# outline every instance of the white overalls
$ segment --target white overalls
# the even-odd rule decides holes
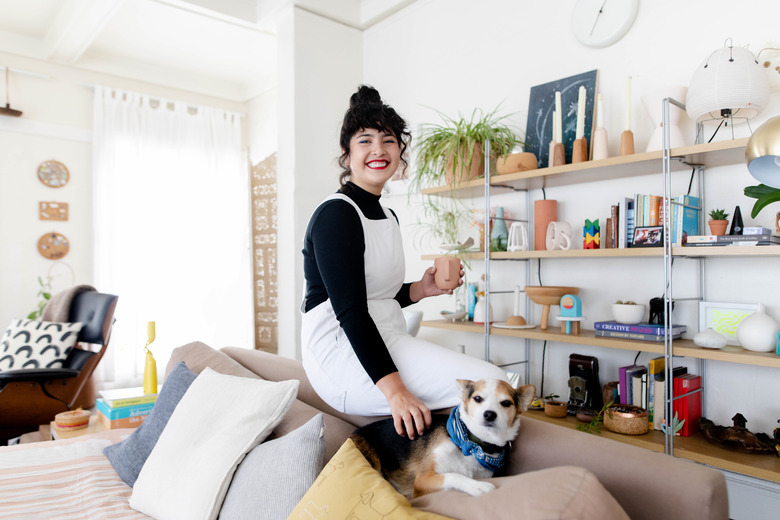
[[[365,242],[364,260],[368,309],[407,389],[433,410],[455,406],[459,401],[456,379],[478,380],[484,378],[506,379],[506,373],[494,365],[409,335],[400,305],[394,298],[402,286],[405,275],[405,265],[400,227],[389,209],[383,208],[387,218],[380,220],[367,219],[357,205],[347,195],[335,194],[325,200],[339,199],[347,201],[354,207],[361,219]],[[372,381],[362,366],[338,321],[329,299],[302,315],[302,361],[309,380],[320,397],[335,409],[345,413],[361,415],[388,415],[390,411],[385,397]]]

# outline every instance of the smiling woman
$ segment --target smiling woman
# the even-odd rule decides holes
[[[452,383],[456,379],[505,379],[507,374],[497,367],[412,336],[407,331],[402,309],[426,297],[452,293],[452,289],[440,290],[434,282],[435,267],[428,268],[419,281],[404,284],[405,266],[400,228],[395,214],[381,205],[379,200],[385,184],[399,168],[406,168],[405,154],[410,136],[404,120],[389,106],[383,103],[377,90],[362,85],[352,97],[342,125],[340,141],[342,154],[338,162],[343,169],[340,190],[326,199],[315,211],[306,230],[303,249],[306,292],[302,308],[302,360],[308,376],[317,393],[330,405],[342,412],[364,415],[392,415],[397,433],[413,438],[431,425],[431,409],[453,407],[459,400]],[[462,267],[457,278],[462,285]]]

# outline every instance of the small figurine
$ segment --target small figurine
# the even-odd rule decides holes
[[[652,298],[649,302],[649,323],[663,325],[664,323],[664,297],[658,297]],[[672,302],[672,310],[674,307],[674,302]]]
[[[576,335],[580,333],[580,323],[583,319],[582,312],[582,302],[578,295],[566,294],[560,299],[560,315],[558,318],[561,322],[561,332],[567,334],[574,334]]]
[[[583,249],[599,249],[600,245],[600,230],[599,219],[592,221],[586,219],[583,229]]]

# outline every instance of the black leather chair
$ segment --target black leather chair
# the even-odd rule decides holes
[[[79,400],[93,373],[108,347],[118,296],[90,291],[77,294],[70,305],[68,321],[84,323],[76,345],[70,353],[62,368],[24,369],[0,372],[0,438],[8,439],[30,431],[37,430],[39,425],[49,423],[57,413],[84,406]],[[85,403],[88,407],[94,403]]]

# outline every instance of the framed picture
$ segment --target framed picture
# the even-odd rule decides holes
[[[739,345],[736,336],[736,328],[743,319],[762,308],[762,304],[723,303],[703,301],[699,303],[699,331],[702,332],[710,328],[726,337],[728,345]]]
[[[647,227],[637,227],[634,232],[633,242],[632,247],[660,247],[663,243],[663,226],[651,226]]]
[[[548,167],[549,144],[552,138],[552,113],[555,107],[555,92],[561,92],[562,124],[562,135],[567,165],[571,163],[573,142],[575,138],[579,87],[584,86],[586,90],[586,102],[584,122],[584,136],[588,145],[590,158],[592,150],[592,132],[595,126],[595,101],[598,90],[598,70],[594,70],[531,87],[530,93],[524,151],[534,153],[537,158],[539,168]]]

